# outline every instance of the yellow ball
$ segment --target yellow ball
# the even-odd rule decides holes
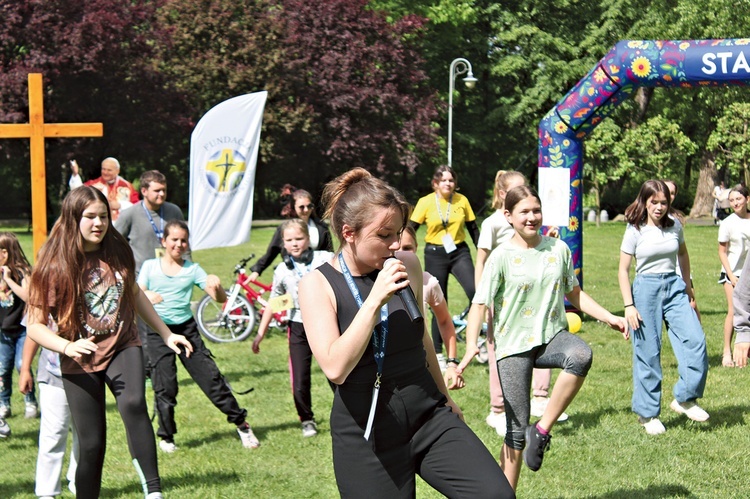
[[[582,323],[580,316],[573,312],[566,312],[566,316],[568,323],[568,330],[572,333],[576,333],[580,331]]]

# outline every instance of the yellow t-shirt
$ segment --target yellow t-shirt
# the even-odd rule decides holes
[[[461,194],[454,193],[450,202],[433,192],[419,199],[411,217],[411,221],[421,224],[426,223],[427,231],[425,238],[426,243],[437,245],[442,245],[446,232],[450,234],[456,244],[464,242],[466,238],[464,226],[466,222],[473,222],[476,218],[467,198]],[[447,217],[447,224],[442,223]]]

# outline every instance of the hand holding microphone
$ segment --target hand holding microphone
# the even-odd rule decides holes
[[[410,286],[407,286],[397,291],[396,293],[401,299],[404,307],[411,321],[419,323],[423,322],[423,318],[418,304],[414,294]],[[386,260],[384,264],[384,268],[394,263],[399,263],[397,259],[392,257]],[[396,282],[399,283],[404,282],[404,280]]]

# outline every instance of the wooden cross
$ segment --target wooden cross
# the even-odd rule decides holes
[[[103,123],[70,123],[48,124],[44,123],[42,74],[36,73],[29,73],[28,80],[29,124],[0,124],[0,138],[30,138],[30,147],[32,206],[33,244],[35,258],[47,235],[46,188],[45,138],[78,137],[103,137]]]

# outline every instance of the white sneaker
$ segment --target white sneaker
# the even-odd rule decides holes
[[[655,417],[651,418],[646,418],[639,416],[638,421],[644,428],[649,435],[658,435],[664,433],[666,429],[659,419]]]
[[[485,420],[488,425],[495,429],[496,432],[499,436],[504,437],[507,429],[506,412],[499,412],[499,413],[491,411]]]
[[[0,438],[4,438],[8,437],[11,433],[11,431],[10,427],[4,418],[0,418]]]
[[[160,440],[159,444],[159,448],[166,453],[174,453],[177,449],[177,448],[176,444],[172,441],[172,442],[165,440]]]
[[[149,493],[146,497],[146,499],[163,499],[163,495],[162,492],[151,492],[153,493]]]
[[[709,418],[709,414],[694,402],[690,402],[679,403],[675,398],[670,404],[670,408],[675,412],[686,415],[691,420],[699,422],[706,422]]]
[[[254,449],[259,447],[260,443],[258,439],[254,434],[251,428],[248,423],[244,423],[244,427],[242,428],[238,427],[237,430],[244,448]]]
[[[39,414],[38,407],[37,403],[27,402],[25,405],[25,411],[24,416],[26,419],[30,419],[37,418]]]
[[[542,397],[536,396],[531,399],[530,412],[531,416],[537,417],[541,417],[543,416],[549,402],[549,397]],[[557,419],[558,422],[562,422],[567,421],[569,417],[564,411]]]
[[[0,419],[6,419],[10,417],[11,415],[11,410],[10,406],[5,405],[1,405],[0,408]]]
[[[303,437],[308,438],[317,435],[317,427],[315,421],[311,420],[308,420],[301,423]]]

